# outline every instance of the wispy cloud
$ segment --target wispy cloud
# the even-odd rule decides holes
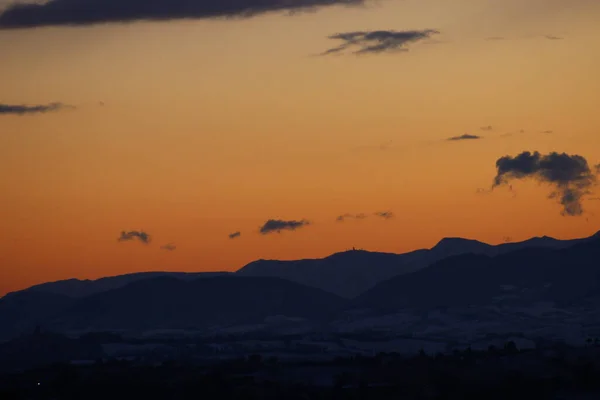
[[[174,244],[170,243],[162,246],[161,247],[162,250],[171,251],[175,251],[177,248]]]
[[[572,216],[577,216],[583,213],[581,201],[584,196],[590,194],[590,189],[596,182],[596,176],[600,171],[597,165],[593,171],[585,158],[579,155],[572,155],[554,152],[544,155],[537,152],[533,153],[526,151],[514,157],[506,156],[499,158],[496,162],[497,175],[494,179],[493,187],[507,184],[512,180],[517,180],[530,178],[545,183],[552,184],[556,188],[549,197],[558,199],[563,208],[563,215]]]
[[[151,239],[150,235],[147,233],[143,231],[122,231],[119,238],[117,240],[120,242],[135,240],[138,240],[143,243],[146,244],[150,243]]]
[[[480,126],[480,130],[485,131],[492,131],[493,129],[494,128],[490,125],[485,126],[481,127]]]
[[[482,137],[477,135],[468,134],[464,134],[462,135],[448,138],[447,140],[450,141],[454,141],[471,140],[475,140],[482,139]]]
[[[231,233],[228,235],[229,239],[235,239],[241,237],[241,233],[240,231],[236,231],[236,232]]]
[[[381,218],[386,219],[391,219],[395,216],[394,215],[392,211],[381,211],[379,212],[375,212],[374,215]]]
[[[44,104],[40,105],[10,104],[0,104],[0,115],[20,115],[37,114],[57,111],[65,109],[72,109],[76,107],[57,102],[54,103]]]
[[[312,11],[319,8],[339,5],[344,6],[356,6],[363,5],[369,0],[208,0],[65,0],[50,0],[40,4],[14,4],[8,7],[0,16],[0,28],[6,29],[15,28],[24,28],[44,26],[79,26],[106,23],[120,23],[145,20],[159,21],[185,19],[244,18],[271,12],[285,11],[290,12]]]
[[[389,30],[367,31],[357,31],[341,33],[337,33],[328,37],[329,39],[342,41],[341,45],[327,50],[320,55],[324,55],[339,54],[351,48],[357,49],[351,53],[359,55],[364,54],[378,54],[386,52],[391,52],[408,51],[407,45],[411,43],[427,39],[441,32],[431,29],[421,30],[399,31]]]
[[[310,224],[310,222],[306,220],[290,220],[268,219],[263,225],[260,229],[260,233],[264,235],[276,232],[279,233],[284,230],[294,231],[298,229],[306,226]]]
[[[531,35],[518,37],[514,37],[510,38],[499,36],[494,36],[485,38],[485,40],[490,41],[496,41],[513,40],[534,39],[539,39],[541,38],[549,40],[562,40],[565,38],[560,36],[552,35],[541,35],[537,34],[535,35]]]
[[[346,213],[345,214],[339,215],[336,219],[337,222],[343,222],[347,219],[351,219],[360,220],[367,218],[367,215],[363,213],[354,214]]]

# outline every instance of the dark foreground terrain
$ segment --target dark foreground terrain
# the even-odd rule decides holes
[[[137,399],[403,399],[585,399],[600,398],[600,349],[593,342],[582,348],[572,348],[561,345],[540,349],[519,351],[512,341],[501,348],[490,347],[487,351],[463,350],[444,355],[429,356],[424,353],[409,357],[391,353],[382,353],[372,357],[356,356],[317,362],[281,362],[276,358],[253,355],[238,359],[207,364],[185,361],[168,361],[149,363],[138,360],[98,360],[83,366],[65,362],[0,375],[0,399],[100,399],[104,400]]]

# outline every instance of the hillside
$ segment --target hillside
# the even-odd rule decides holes
[[[548,237],[534,238],[521,242],[500,244],[495,246],[474,240],[458,238],[444,238],[430,249],[423,249],[403,254],[381,253],[354,250],[335,254],[322,259],[312,259],[293,261],[261,260],[253,262],[238,270],[236,274],[244,276],[265,276],[278,277],[325,290],[347,298],[354,298],[377,284],[393,277],[418,271],[448,257],[467,254],[475,254],[495,256],[526,248],[552,248],[556,249],[567,248],[578,243],[583,243],[598,237],[597,234],[587,238],[568,240],[560,240]]]
[[[528,248],[493,257],[471,254],[447,258],[415,273],[396,277],[379,284],[355,299],[354,304],[383,310],[416,309],[430,309],[438,307],[460,307],[490,305],[519,305],[540,302],[552,302],[561,306],[566,306],[581,302],[600,291],[600,238],[562,249],[544,248]]]
[[[224,276],[187,281],[172,277],[158,277],[135,282],[120,288],[77,299],[72,299],[55,307],[49,307],[34,320],[23,312],[24,308],[13,302],[14,308],[7,304],[0,314],[0,320],[13,316],[12,323],[1,328],[12,326],[11,333],[31,331],[37,325],[56,332],[113,330],[136,331],[167,329],[180,329],[193,330],[235,324],[252,324],[263,323],[267,317],[280,316],[302,318],[311,321],[327,318],[342,306],[344,301],[338,296],[277,278],[249,278]],[[48,294],[28,292],[20,295],[27,300],[29,309],[43,306]]]

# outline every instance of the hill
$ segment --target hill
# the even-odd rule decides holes
[[[588,238],[569,240],[560,240],[548,237],[534,238],[521,242],[500,244],[495,246],[474,240],[458,238],[444,238],[430,249],[422,249],[403,254],[381,253],[354,250],[335,254],[322,259],[311,259],[292,261],[260,260],[253,262],[238,270],[236,274],[244,276],[265,276],[278,277],[325,290],[347,298],[354,298],[377,284],[393,277],[411,273],[422,269],[448,257],[466,254],[474,254],[495,256],[527,248],[552,248],[556,249],[567,248],[578,243],[584,243],[600,236],[597,234]]]
[[[82,297],[122,287],[130,283],[151,278],[164,276],[173,277],[184,280],[191,280],[201,278],[226,275],[229,272],[202,272],[196,273],[174,272],[153,271],[147,272],[134,273],[116,276],[106,277],[94,280],[88,280],[70,279],[44,283],[32,286],[19,292],[30,291],[58,294],[73,297]],[[6,295],[9,296],[18,292],[13,292]]]
[[[61,300],[48,304],[47,299],[54,295],[32,291],[19,294],[23,302],[14,302],[15,297],[5,301],[0,308],[0,320],[10,320],[9,325],[1,325],[0,330],[6,335],[32,331],[37,326],[54,332],[93,331],[141,331],[166,329],[173,330],[206,330],[212,327],[223,327],[234,324],[263,324],[268,317],[281,316],[304,319],[308,321],[318,321],[329,317],[343,306],[344,300],[333,294],[277,278],[232,277],[228,276],[188,280],[184,280],[173,277],[164,276],[134,282],[119,288],[81,298],[55,297]],[[35,319],[24,311],[44,307],[43,312],[36,313]]]
[[[584,302],[600,293],[600,237],[592,240],[579,243],[567,248],[534,247],[522,249],[496,256],[478,255],[472,254],[450,257],[414,273],[393,278],[379,284],[355,299],[354,305],[386,310],[417,309],[431,309],[439,307],[467,307],[488,305],[505,306],[515,306],[543,302],[551,302],[560,306],[568,306]]]

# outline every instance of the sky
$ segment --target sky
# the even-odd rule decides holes
[[[318,258],[354,247],[396,253],[431,247],[443,237],[467,237],[494,244],[545,235],[564,239],[588,236],[600,230],[600,192],[595,185],[600,154],[599,78],[600,63],[600,2],[593,0],[338,0],[237,0],[225,3],[212,0],[143,2],[136,0],[58,0],[26,6],[0,2],[0,295],[40,282],[70,278],[88,279],[140,271],[232,271],[256,259]],[[289,8],[301,3],[311,9]]]

